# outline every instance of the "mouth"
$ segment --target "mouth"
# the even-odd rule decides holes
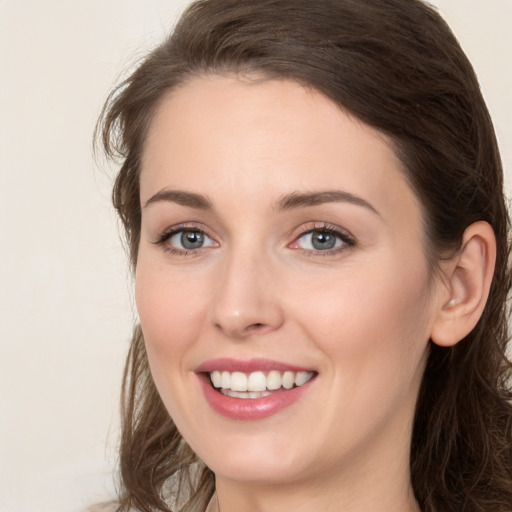
[[[213,388],[225,396],[244,399],[258,399],[270,396],[274,393],[293,389],[304,385],[315,377],[316,372],[310,371],[280,371],[276,370],[266,371],[256,371],[249,373],[238,371],[231,372],[227,371],[215,370],[207,373],[211,384]]]
[[[236,420],[256,420],[263,419],[278,413],[296,402],[301,402],[302,398],[317,380],[318,372],[310,369],[298,367],[274,361],[264,360],[237,361],[230,359],[218,359],[202,364],[196,371],[206,399],[213,410],[225,417]]]

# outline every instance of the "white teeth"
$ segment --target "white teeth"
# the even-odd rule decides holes
[[[267,380],[265,374],[262,372],[254,372],[249,375],[248,382],[247,386],[248,390],[256,392],[258,391],[262,391],[266,390],[267,386]]]
[[[227,390],[221,389],[221,393],[227,396],[232,397],[246,399],[254,399],[269,396],[271,393],[267,391],[259,392],[240,392],[229,390]]]
[[[300,386],[304,384],[310,380],[311,378],[311,372],[301,371],[302,372],[298,372],[295,376],[295,384],[296,386]]]
[[[268,390],[275,390],[279,389],[282,385],[282,380],[281,373],[277,371],[270,371],[268,375],[267,376],[267,384],[266,386]]]
[[[293,388],[295,379],[295,375],[292,371],[288,371],[284,373],[282,380],[282,385],[285,389],[289,389]]]
[[[228,396],[243,398],[259,398],[262,396],[268,396],[268,391],[273,391],[283,388],[287,390],[291,389],[295,386],[302,386],[314,377],[314,372],[303,371],[297,372],[287,371],[283,372],[277,371],[271,371],[266,375],[263,371],[258,371],[247,374],[240,372],[217,371],[217,370],[210,372],[210,378],[214,387],[219,389]]]
[[[220,371],[215,371],[210,374],[210,375],[213,386],[217,388],[221,388],[222,386],[222,375]]]
[[[248,378],[244,373],[240,372],[233,372],[231,375],[231,390],[236,391],[242,392],[248,390]]]
[[[231,374],[232,373],[225,371],[221,373],[221,388],[227,389],[231,389]]]

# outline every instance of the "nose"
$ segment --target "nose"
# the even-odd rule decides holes
[[[242,340],[252,336],[267,334],[280,328],[284,321],[284,315],[279,301],[277,272],[263,255],[237,253],[230,256],[217,277],[217,285],[212,306],[212,322],[216,328],[231,339]]]

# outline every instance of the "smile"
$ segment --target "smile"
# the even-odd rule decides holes
[[[236,398],[249,399],[256,399],[269,396],[274,392],[280,390],[288,390],[304,385],[314,377],[314,372],[308,371],[298,371],[300,372],[286,371],[283,372],[275,370],[269,372],[257,371],[248,374],[237,371],[233,372],[216,370],[209,373],[210,380],[214,388],[218,389],[223,395]]]
[[[317,380],[318,372],[306,368],[293,366],[285,363],[261,359],[255,359],[248,361],[244,361],[229,359],[217,359],[205,363],[195,370],[200,382],[206,400],[209,405],[216,413],[233,420],[256,420],[263,419],[278,413],[284,409],[301,400],[304,395]]]

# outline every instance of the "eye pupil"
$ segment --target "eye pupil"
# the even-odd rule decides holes
[[[186,249],[196,249],[201,247],[204,243],[204,234],[200,232],[196,231],[184,231],[181,236],[181,242],[182,246]]]
[[[312,244],[315,249],[322,250],[326,250],[334,248],[336,243],[336,237],[331,234],[318,231],[312,232]]]

